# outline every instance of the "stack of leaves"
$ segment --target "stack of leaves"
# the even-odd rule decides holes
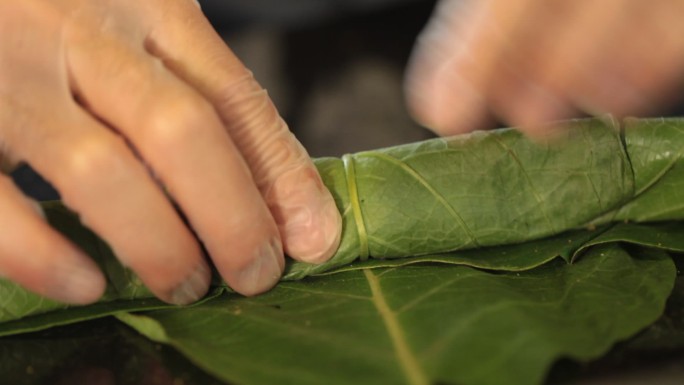
[[[217,278],[213,290],[201,303],[179,309],[154,299],[133,274],[118,263],[105,243],[80,224],[77,217],[58,203],[44,206],[51,224],[90,254],[108,275],[109,288],[98,304],[74,308],[33,295],[9,282],[0,280],[0,335],[17,334],[112,315],[153,340],[172,345],[200,367],[219,378],[237,384],[346,384],[356,382],[367,384],[540,384],[553,363],[562,357],[585,361],[599,357],[618,341],[629,338],[658,319],[674,286],[676,271],[672,255],[684,251],[684,159],[684,119],[626,120],[622,127],[609,118],[563,122],[557,128],[559,139],[545,144],[533,143],[513,128],[477,133],[315,161],[343,216],[342,244],[331,261],[318,266],[291,261],[281,283],[269,293],[249,299],[235,294]]]

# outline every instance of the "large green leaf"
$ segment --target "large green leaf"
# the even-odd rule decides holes
[[[256,298],[224,296],[191,310],[164,310],[138,315],[121,315],[122,319],[152,339],[171,344],[212,374],[236,384],[425,384],[438,383],[461,384],[540,384],[551,363],[560,356],[586,360],[600,356],[615,342],[635,333],[660,315],[675,278],[675,269],[670,257],[660,250],[640,250],[631,254],[616,244],[594,247],[577,263],[571,266],[560,260],[527,272],[494,274],[462,266],[409,266],[401,268],[362,269],[296,282],[281,283],[275,290]]]
[[[148,340],[134,331],[117,324],[110,318],[35,333],[25,334],[0,339],[0,377],[4,383],[19,385],[98,383],[92,377],[92,373],[99,373],[101,377],[115,378],[117,384],[143,384],[152,382],[148,378],[156,378],[155,384],[216,385],[223,382],[210,378],[169,348]],[[639,383],[631,376],[638,375],[643,378],[642,383],[677,383],[672,378],[681,378],[682,371],[672,370],[680,366],[684,344],[684,277],[677,277],[677,287],[668,301],[667,311],[658,321],[627,343],[619,344],[606,356],[589,364],[577,365],[564,360],[561,365],[555,365],[545,384],[583,384],[598,377],[602,379],[602,383],[618,383],[616,378],[622,378],[622,382]]]

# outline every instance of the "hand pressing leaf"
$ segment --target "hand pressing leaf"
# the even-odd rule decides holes
[[[641,220],[682,219],[684,201],[678,185],[682,171],[680,152],[684,151],[684,121],[680,119],[630,120],[622,133],[608,120],[593,119],[565,122],[560,129],[564,138],[557,143],[542,145],[532,143],[515,130],[507,129],[434,140],[346,156],[343,160],[328,158],[318,160],[317,164],[327,186],[331,190],[344,217],[342,244],[332,260],[321,265],[289,263],[284,279],[296,279],[345,267],[367,254],[375,258],[410,257],[403,264],[421,261],[464,264],[494,270],[525,270],[542,264],[577,247],[558,243],[551,237],[586,225],[597,226],[616,220]],[[52,204],[45,208],[51,223],[96,259],[107,275],[110,285],[102,301],[119,310],[141,310],[164,305],[156,301],[149,303],[150,294],[131,273],[118,264],[106,244],[78,224],[77,218],[59,205]],[[0,323],[62,309],[66,306],[39,298],[8,282],[0,282]],[[0,334],[49,326],[52,322],[34,320],[31,328],[0,325]],[[107,305],[79,311],[91,317],[106,313]],[[579,243],[594,236],[590,233],[568,237]],[[644,239],[637,230],[638,242],[658,244]],[[59,315],[59,323],[70,322],[67,315]],[[145,306],[129,301],[133,299],[145,300]],[[520,243],[540,239],[529,246]],[[390,264],[386,258],[377,265]],[[496,248],[478,251],[487,246]]]

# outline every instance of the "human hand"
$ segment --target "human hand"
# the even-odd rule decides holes
[[[653,113],[671,103],[676,92],[681,90],[684,77],[684,24],[679,20],[684,13],[684,2],[676,0],[643,1],[639,0],[606,0],[598,1],[578,0],[442,0],[428,26],[419,38],[408,73],[406,87],[409,107],[416,119],[443,136],[483,127],[492,115],[535,136],[544,134],[544,122],[566,118],[582,113],[596,114],[611,113],[616,115]]]
[[[185,305],[206,294],[211,274],[197,240],[176,211],[168,196],[179,206],[224,279],[238,292],[249,296],[267,290],[277,282],[284,267],[283,250],[293,258],[313,263],[327,260],[338,246],[341,223],[339,214],[308,155],[288,129],[263,89],[212,29],[193,0],[0,0],[0,148],[4,164],[27,162],[56,186],[66,204],[80,214],[82,221],[109,243],[120,261],[134,270],[154,294],[168,302]],[[4,174],[0,177],[0,274],[44,296],[71,303],[87,303],[98,299],[106,282],[94,263],[44,222],[37,211]]]

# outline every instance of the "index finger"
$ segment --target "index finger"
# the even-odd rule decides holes
[[[293,258],[309,262],[321,262],[331,257],[339,243],[341,228],[341,219],[331,195],[324,186],[309,156],[290,131],[266,93],[236,56],[231,51],[192,2],[179,1],[173,3],[169,14],[175,16],[159,21],[147,40],[148,51],[162,59],[168,68],[190,83],[213,103],[233,140],[242,154],[279,228],[285,251]]]

